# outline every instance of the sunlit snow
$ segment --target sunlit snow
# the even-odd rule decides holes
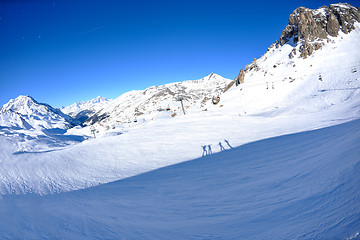
[[[257,61],[258,68],[246,73],[245,82],[220,95],[221,101],[215,106],[210,100],[202,105],[196,101],[186,109],[186,116],[178,110],[174,118],[169,111],[157,111],[158,105],[137,119],[118,123],[115,117],[108,119],[108,125],[95,125],[95,139],[91,132],[92,126],[65,129],[62,125],[48,130],[49,125],[64,123],[64,119],[51,118],[47,126],[40,126],[37,118],[21,120],[21,116],[8,112],[1,117],[0,138],[0,188],[1,198],[0,238],[27,238],[28,234],[34,238],[131,238],[194,239],[198,238],[273,239],[357,239],[360,225],[359,145],[360,91],[360,32],[358,27],[349,34],[342,34],[306,59],[288,57],[292,47],[287,44],[279,48],[273,47]],[[137,104],[139,91],[131,91],[105,105],[107,110],[114,113],[117,101]],[[160,104],[179,109],[180,103],[170,98]],[[126,109],[124,120],[134,113]]]

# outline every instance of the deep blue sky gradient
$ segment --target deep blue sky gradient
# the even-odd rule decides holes
[[[91,99],[100,95],[104,97],[115,98],[125,92],[136,89],[140,90],[155,85],[200,78],[214,72],[231,79],[236,77],[241,67],[260,57],[274,41],[279,39],[280,34],[287,24],[289,15],[298,6],[316,8],[336,2],[319,0],[311,1],[239,1],[232,0],[208,1],[185,0],[179,1],[109,0],[18,0],[0,0],[0,106],[19,95],[30,95],[39,101],[48,103],[55,107],[66,106],[78,101]],[[359,0],[347,2],[358,7]]]

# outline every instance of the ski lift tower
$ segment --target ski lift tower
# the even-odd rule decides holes
[[[95,136],[93,137],[96,138],[95,133],[96,131],[94,127],[92,125],[91,129],[91,133]]]
[[[181,104],[184,115],[186,115],[185,112],[185,110],[183,104],[184,97],[182,96],[178,96],[176,100],[181,102]]]

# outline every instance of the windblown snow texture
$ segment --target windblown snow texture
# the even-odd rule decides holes
[[[0,239],[11,239],[219,239],[360,239],[360,187],[359,183],[360,157],[360,54],[360,23],[354,22],[352,32],[339,31],[338,36],[321,40],[320,48],[303,58],[299,56],[300,45],[293,46],[286,43],[271,46],[265,54],[245,67],[244,81],[222,92],[231,81],[215,74],[196,80],[151,87],[143,91],[130,91],[109,102],[99,103],[96,108],[87,109],[78,103],[68,108],[80,110],[76,115],[90,127],[74,126],[72,118],[45,104],[41,104],[29,97],[21,96],[2,107],[0,117]],[[220,101],[215,106],[210,99],[219,95]],[[182,111],[178,97],[182,97],[186,115]]]
[[[251,143],[219,153],[157,170],[130,178],[83,190],[43,196],[33,194],[21,195],[5,195],[0,201],[0,239],[36,239],[40,238],[61,239],[214,239],[342,239],[356,235],[360,225],[360,151],[360,120],[329,128],[263,140]]]

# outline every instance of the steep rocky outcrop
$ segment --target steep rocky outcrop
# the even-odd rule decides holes
[[[228,91],[235,83],[237,79],[236,78],[233,80],[225,87],[224,92]]]
[[[287,43],[295,46],[299,44],[300,57],[306,58],[323,45],[325,40],[327,40],[331,37],[337,37],[340,30],[346,34],[355,29],[355,23],[360,21],[360,9],[346,3],[332,4],[328,7],[324,6],[318,9],[314,10],[303,7],[297,8],[290,16],[287,25],[281,34],[279,43],[281,46]],[[296,51],[295,50],[290,56],[290,59],[296,55]]]
[[[355,25],[360,22],[360,8],[346,3],[339,3],[321,7],[318,9],[311,9],[303,7],[300,7],[294,10],[292,14],[290,14],[287,25],[281,34],[280,39],[270,46],[265,54],[258,59],[255,58],[251,63],[245,66],[244,70],[242,69],[237,77],[233,81],[229,83],[225,89],[225,92],[235,85],[237,86],[244,82],[245,75],[253,71],[264,71],[264,77],[268,71],[265,71],[258,66],[267,59],[267,54],[278,49],[283,45],[288,44],[293,47],[288,56],[291,59],[297,57],[306,58],[311,55],[316,51],[322,48],[322,46],[334,40],[334,38],[339,36],[340,31],[347,34],[354,30],[356,26]],[[278,61],[272,68],[276,68],[283,61]]]
[[[245,75],[245,71],[241,68],[239,75],[225,87],[224,92],[228,91],[234,84],[237,86],[244,82]]]
[[[239,75],[235,78],[236,82],[236,86],[237,86],[242,83],[244,82],[245,74],[244,70],[241,68]]]

